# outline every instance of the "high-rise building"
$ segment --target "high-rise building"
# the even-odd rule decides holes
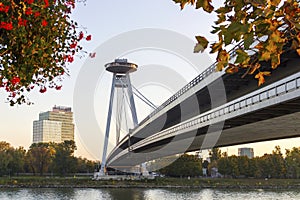
[[[34,121],[33,124],[33,143],[44,142],[58,142],[56,143],[62,142],[68,140],[74,140],[74,134],[73,113],[70,107],[54,106],[52,110],[52,111],[43,112],[39,114],[39,120]]]
[[[247,156],[249,158],[253,158],[254,156],[254,152],[253,148],[238,148],[238,156]]]

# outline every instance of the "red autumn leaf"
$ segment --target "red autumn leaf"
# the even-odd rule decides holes
[[[8,30],[12,30],[13,29],[13,25],[12,22],[1,22],[0,27],[1,28]]]
[[[19,26],[26,26],[27,22],[27,20],[25,19],[19,18],[18,23]]]
[[[4,12],[7,13],[9,11],[10,7],[8,6],[3,5],[3,3],[0,3],[0,12]]]
[[[13,77],[11,81],[12,85],[16,85],[16,84],[20,83],[20,78],[18,77]]]
[[[79,40],[83,39],[84,35],[85,34],[81,31],[79,35]]]
[[[87,41],[90,41],[91,39],[91,35],[88,35],[86,38]]]
[[[67,61],[71,63],[75,60],[74,59],[73,56],[68,55],[70,56],[67,57]]]
[[[47,88],[43,86],[43,87],[40,88],[39,92],[41,93],[45,93],[47,90]]]
[[[31,9],[30,7],[26,9],[25,14],[27,15],[31,15],[32,13],[32,7]]]
[[[54,88],[57,90],[61,90],[62,86],[60,85],[59,87],[58,85]]]
[[[42,21],[42,26],[47,26],[48,22],[44,19]]]
[[[70,48],[76,48],[77,44],[77,42],[73,43],[70,45]]]
[[[44,4],[44,8],[50,7],[49,6],[49,1],[48,0],[44,0],[45,6]]]
[[[34,1],[35,0],[23,0],[29,4],[32,4]]]
[[[34,15],[34,17],[36,17],[40,16],[40,12],[35,12]]]

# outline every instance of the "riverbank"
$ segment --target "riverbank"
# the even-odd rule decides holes
[[[153,180],[142,180],[136,181],[125,180],[121,181],[109,180],[103,180],[95,181],[90,178],[86,177],[68,177],[64,178],[58,177],[14,177],[10,178],[6,177],[0,177],[0,188],[205,188],[228,189],[300,189],[300,179],[223,179],[201,178],[193,178],[189,179],[185,178],[157,178]]]

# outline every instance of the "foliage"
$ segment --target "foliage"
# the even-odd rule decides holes
[[[194,155],[183,154],[176,160],[171,164],[167,166],[162,169],[160,169],[160,173],[161,173],[167,176],[176,177],[186,177],[191,176],[189,177],[194,177],[202,175],[202,160],[198,157]]]
[[[22,147],[14,148],[8,143],[0,140],[0,176],[7,175],[17,175],[22,172],[27,173],[31,173],[42,176],[46,173],[53,173],[59,175],[66,175],[69,173],[90,173],[94,172],[95,167],[97,163],[80,157],[78,158],[74,157],[74,151],[76,150],[76,146],[74,141],[65,141],[62,143],[33,143],[27,151]]]
[[[297,148],[295,147],[291,149],[293,150],[286,150],[286,159],[287,176],[290,178],[300,178],[300,147]]]
[[[182,9],[188,4],[194,5],[197,9],[201,8],[205,11],[210,13],[213,11],[217,14],[218,20],[214,22],[212,33],[218,36],[218,40],[210,45],[211,53],[218,53],[217,58],[217,70],[222,71],[225,67],[226,73],[234,73],[240,70],[245,70],[244,76],[248,74],[253,75],[258,81],[258,85],[265,83],[265,76],[270,76],[272,70],[264,71],[261,62],[267,62],[274,70],[282,61],[282,56],[291,51],[296,51],[300,56],[300,3],[296,0],[224,0],[223,6],[216,8],[213,7],[211,0],[173,0],[174,2],[179,3]],[[194,50],[196,52],[204,51],[208,45],[207,39],[202,36],[196,36],[197,43]],[[234,43],[241,44],[238,50],[236,50],[236,54],[230,54],[225,48]]]
[[[11,148],[9,143],[2,141],[0,143],[0,176],[6,174],[7,174],[9,173],[8,169],[9,170],[8,166],[12,159],[12,157],[9,153],[9,149]]]
[[[214,161],[218,161],[221,157],[221,150],[218,148],[214,148],[210,150],[209,153],[211,162]]]
[[[39,175],[43,175],[43,173],[47,172],[49,167],[51,163],[52,158],[55,152],[53,148],[52,149],[48,143],[33,143],[30,147],[28,152],[27,155],[27,159],[31,168],[32,171],[35,175],[35,173],[39,173]]]
[[[85,158],[80,157],[78,158],[77,159],[77,170],[75,170],[79,173],[91,173],[95,171],[95,162],[89,160]]]
[[[91,35],[85,37],[83,32],[77,33],[78,24],[70,18],[71,13],[75,6],[75,0],[2,0],[0,3],[0,87],[6,90],[9,94],[8,100],[11,105],[26,103],[30,104],[25,94],[37,87],[41,93],[46,92],[47,88],[61,89],[61,82],[65,74],[68,74],[68,64],[73,62],[76,53],[83,53],[82,48],[78,43],[84,38],[90,41]]]
[[[76,150],[76,146],[74,141],[70,140],[71,141],[65,141],[61,143],[55,145],[55,156],[53,160],[53,168],[54,172],[61,175],[65,175],[68,173],[72,173],[76,171],[77,160],[76,159],[74,156],[74,151]]]
[[[272,153],[273,154],[265,154],[260,157],[256,157],[251,159],[245,156],[234,156],[236,155],[228,156],[223,156],[218,160],[217,164],[219,172],[226,177],[246,177],[267,178],[285,178],[288,173],[293,173],[293,167],[289,168],[289,166],[299,165],[299,161],[288,158],[290,154],[291,156],[291,151],[287,150],[286,158],[283,157],[280,147],[276,146]],[[293,154],[300,156],[299,152]],[[291,178],[296,176],[288,176]]]

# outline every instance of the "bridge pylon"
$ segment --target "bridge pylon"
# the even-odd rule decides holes
[[[134,127],[138,125],[138,121],[137,116],[135,104],[133,96],[133,92],[131,83],[130,78],[130,73],[135,72],[138,68],[137,64],[127,62],[127,59],[115,59],[115,61],[110,63],[106,63],[105,67],[107,71],[113,73],[110,97],[107,118],[105,136],[103,150],[101,167],[97,175],[104,176],[105,174],[106,161],[108,144],[110,129],[114,99],[115,89],[118,88],[126,89],[129,101],[128,102],[129,106]],[[119,123],[119,127],[117,123],[117,133],[116,140],[117,144],[119,142],[120,134],[120,125]],[[126,98],[126,94],[124,92],[123,94],[123,98]]]

